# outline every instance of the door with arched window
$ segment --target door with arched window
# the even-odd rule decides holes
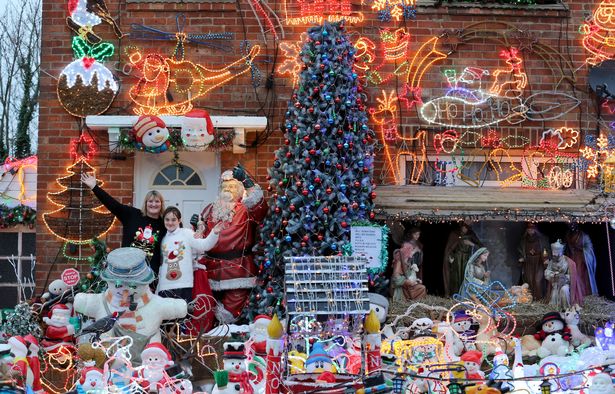
[[[219,155],[212,152],[180,152],[179,167],[174,163],[172,153],[153,154],[138,152],[135,158],[135,193],[134,204],[140,207],[147,192],[153,189],[160,191],[163,195],[167,206],[174,205],[181,210],[184,223],[187,224],[192,214],[201,212],[205,205],[215,200],[218,192],[220,171]]]

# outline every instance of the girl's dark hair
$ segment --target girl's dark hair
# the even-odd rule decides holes
[[[180,227],[183,227],[183,224],[181,222],[181,211],[176,207],[172,206],[165,208],[163,215],[162,214],[163,219],[170,213],[174,214],[180,222]]]

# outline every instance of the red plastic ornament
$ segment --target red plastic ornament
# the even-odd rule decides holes
[[[323,209],[323,213],[328,214],[330,210],[328,209],[330,208],[326,207],[324,208]]]
[[[331,194],[332,193],[332,189],[331,188],[327,188],[326,191],[327,194]]]
[[[302,239],[303,239],[303,241],[307,242],[309,240],[309,236],[308,235],[304,235]]]
[[[302,186],[302,182],[300,181],[298,181],[295,183],[296,187],[300,187]]]
[[[302,192],[303,196],[307,196],[309,192],[307,189],[303,189]]]
[[[348,209],[346,205],[343,205],[341,208],[342,212],[347,212]]]
[[[296,208],[295,205],[291,204],[289,207],[289,208],[291,212],[294,212]]]
[[[314,155],[316,154],[316,150],[315,149],[311,149],[310,151],[309,149],[309,153],[310,155]]]
[[[317,176],[314,180],[315,183],[320,183],[321,181],[322,180],[318,177]]]
[[[344,221],[342,223],[341,221],[341,225],[344,229],[345,228],[348,226],[348,223]]]
[[[282,223],[283,226],[287,226],[288,222],[287,220],[283,220]]]
[[[267,290],[267,292],[271,294],[273,292],[273,288],[272,287],[268,287]]]
[[[319,92],[319,88],[317,87],[316,86],[313,90],[314,93],[318,93]]]
[[[319,130],[321,129],[321,125],[319,124],[317,124],[314,126],[315,130]]]
[[[298,101],[294,103],[294,105],[296,108],[300,108],[301,107],[301,103]]]
[[[282,211],[281,210],[279,207],[275,207],[274,211],[276,211],[274,212],[278,214]]]
[[[324,238],[325,237],[321,234],[319,234],[317,238],[318,238],[319,241],[322,241]]]
[[[311,107],[307,110],[311,113],[315,112],[314,111],[314,109],[315,108]]]
[[[371,218],[369,219],[373,219],[375,218],[375,214],[374,212],[370,212],[369,217]]]
[[[303,139],[305,142],[309,142],[310,141],[310,137],[311,136],[307,135],[303,137]]]
[[[355,181],[354,184],[354,186],[355,188],[359,188],[361,185],[359,181]]]
[[[290,151],[286,153],[286,158],[291,158],[292,157],[292,153]]]
[[[376,198],[376,192],[371,192],[370,195],[370,197],[372,200]]]
[[[353,202],[352,204],[352,208],[356,210],[359,206],[360,205],[356,202]]]
[[[310,157],[306,157],[305,160],[305,162],[309,164],[311,162],[311,158]]]

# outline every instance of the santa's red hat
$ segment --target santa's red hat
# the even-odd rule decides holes
[[[316,382],[325,383],[335,383],[336,381],[335,375],[331,372],[330,371],[326,371],[322,373],[317,377]]]
[[[272,317],[268,315],[260,314],[261,315],[256,315],[254,318],[254,322],[256,322],[258,320],[263,319],[271,321],[272,319]]]
[[[28,349],[28,345],[25,339],[21,336],[14,336],[10,338],[9,338],[7,342],[11,347],[17,350],[26,355],[27,355]]]
[[[482,361],[482,354],[480,351],[474,350],[470,350],[461,355],[461,360],[464,361],[473,362],[480,365]]]
[[[81,385],[85,384],[85,380],[86,380],[88,375],[91,374],[95,373],[100,374],[101,379],[103,376],[103,372],[101,369],[94,367],[87,367],[81,370],[81,376],[79,382]],[[86,392],[88,391],[86,387]]]
[[[167,361],[167,365],[173,365],[172,356],[164,345],[158,342],[154,342],[147,345],[142,352],[141,355],[142,360],[143,360],[151,356],[159,356]]]
[[[194,118],[202,118],[205,120],[206,124],[207,132],[210,136],[214,134],[214,128],[213,123],[209,114],[206,110],[200,109],[194,109],[184,115],[187,117]]]
[[[40,348],[40,346],[38,340],[31,334],[29,334],[24,337],[24,339],[28,345],[29,349],[32,353],[33,354],[37,354]]]
[[[70,316],[71,312],[70,308],[64,304],[56,304],[50,309],[52,316],[56,313],[62,315]]]
[[[156,116],[152,115],[141,115],[137,121],[134,125],[132,131],[135,137],[136,142],[142,142],[142,138],[145,133],[150,130],[156,128],[166,128],[166,125],[162,119]]]

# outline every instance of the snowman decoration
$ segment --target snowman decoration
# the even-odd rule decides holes
[[[185,149],[189,151],[201,151],[207,148],[210,143],[214,140],[214,129],[212,121],[207,111],[198,109],[191,111],[185,115],[181,131],[182,142]]]
[[[57,92],[60,103],[72,115],[83,118],[89,115],[98,115],[104,113],[111,105],[119,90],[119,86],[110,70],[100,63],[114,54],[114,48],[111,43],[103,42],[91,46],[86,40],[78,36],[73,38],[72,46],[76,60],[65,67],[61,73],[58,81]]]
[[[135,139],[135,148],[152,153],[161,153],[167,151],[171,145],[169,139],[169,131],[163,120],[156,116],[152,115],[142,115],[137,121],[133,127],[132,131]]]
[[[98,368],[90,366],[85,368],[81,371],[81,376],[76,388],[77,394],[83,394],[102,391],[105,385],[103,371]]]
[[[216,384],[212,390],[212,394],[240,393],[249,394],[255,393],[250,381],[249,374],[246,369],[245,359],[247,358],[245,352],[245,344],[238,342],[228,342],[223,345],[224,349],[223,360],[224,371],[217,371],[216,376]]]

